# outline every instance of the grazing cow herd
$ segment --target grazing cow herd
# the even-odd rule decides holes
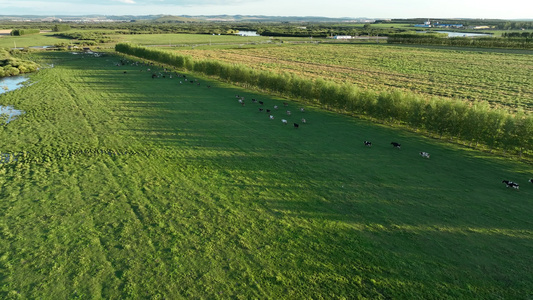
[[[161,65],[162,71],[158,72],[152,71],[150,67],[155,69],[156,67],[153,62],[143,62],[129,61],[121,58],[120,63],[114,64],[117,66],[123,66],[127,64],[133,66],[149,67],[145,70],[150,74],[152,79],[161,78],[168,78],[172,79],[172,72]],[[183,84],[183,82],[199,85],[198,79],[192,80],[188,79],[186,75],[175,73],[175,76],[181,79],[178,83]],[[511,188],[519,190],[519,184],[515,182],[507,180],[503,180],[507,188]],[[265,110],[270,120],[274,120],[275,118],[271,109],[265,109],[259,106],[258,110],[261,114]],[[236,95],[239,104],[244,107],[245,105],[245,98],[238,95]],[[421,151],[419,154],[422,158],[430,159],[430,153]],[[396,142],[389,143],[396,149],[400,150],[402,145]],[[265,105],[264,101],[259,101],[255,99],[251,99],[251,103],[257,103],[261,106]],[[372,142],[364,140],[364,145],[367,147],[372,147]],[[300,127],[300,123],[293,122],[293,126],[296,130]],[[289,121],[286,119],[281,119],[282,125],[287,125]],[[292,115],[291,110],[286,110],[285,113],[288,117]],[[302,124],[306,124],[307,122],[306,118],[301,118],[300,120]],[[283,106],[287,108],[290,104],[287,102],[283,102]],[[298,109],[301,113],[305,112],[305,108],[301,107]],[[278,105],[274,105],[273,108],[276,112],[279,109]],[[527,181],[533,184],[533,177]],[[122,73],[127,75],[127,70]]]
[[[252,97],[251,102],[259,105],[262,107],[258,107],[258,112],[260,113],[264,112],[268,115],[270,120],[274,120],[276,118],[273,114],[273,112],[278,110],[279,109],[278,105],[274,105],[272,106],[273,110],[265,107],[265,102],[263,101],[258,101],[257,99],[253,98]],[[239,95],[235,95],[238,101],[241,105],[241,106],[245,106],[245,97],[243,97]],[[293,126],[296,130],[300,127],[300,123],[294,122],[293,121]],[[280,120],[284,126],[288,124],[288,120],[284,118]],[[305,118],[301,118],[300,120],[302,124],[306,124],[307,123],[307,119]],[[285,113],[287,116],[291,116],[292,114],[291,110],[286,110]],[[300,113],[304,113],[305,111],[306,110],[302,107],[299,108]],[[290,105],[286,102],[283,102],[284,107],[288,107]]]
[[[510,187],[518,190],[519,189],[519,185],[518,183],[507,180],[503,180],[502,183],[505,183],[507,188],[509,188]],[[528,182],[533,183],[533,178],[531,179],[529,179]]]

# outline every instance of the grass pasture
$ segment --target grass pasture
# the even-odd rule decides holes
[[[27,113],[0,130],[0,152],[20,154],[18,161],[0,165],[0,298],[107,299],[247,299],[314,298],[337,299],[436,298],[525,299],[532,298],[533,232],[533,185],[526,182],[533,174],[531,165],[500,159],[391,128],[383,127],[310,107],[300,114],[297,103],[289,100],[290,118],[277,110],[272,121],[249,100],[256,97],[270,108],[285,101],[195,77],[201,84],[179,83],[180,78],[151,79],[149,73],[136,66],[114,66],[120,59],[111,55],[98,57],[49,52],[36,54],[55,66],[32,75],[33,85],[0,96],[0,105],[13,105]],[[291,123],[303,116],[309,121],[298,129],[282,125],[280,119],[286,117]],[[520,191],[505,188],[502,178],[520,182]],[[235,94],[246,97],[246,107],[238,105]],[[431,159],[420,158],[418,151],[430,152]],[[391,141],[402,143],[402,150],[392,149]],[[363,145],[364,139],[375,143],[371,149]]]
[[[69,41],[69,39],[64,38],[56,36],[53,36],[54,32],[48,32],[44,33],[31,35],[17,36],[0,36],[0,48],[12,48],[16,46],[18,48],[22,47],[45,46],[52,46],[59,43],[64,43]]]

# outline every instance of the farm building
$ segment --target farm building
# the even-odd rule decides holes
[[[427,28],[432,27],[431,23],[428,19],[428,21],[424,22],[424,24],[415,24],[414,27],[423,27]]]

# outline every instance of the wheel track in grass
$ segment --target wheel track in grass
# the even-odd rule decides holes
[[[107,158],[103,163],[104,170],[108,175],[107,183],[113,186],[116,191],[116,196],[117,200],[122,202],[117,205],[127,205],[135,221],[134,222],[138,227],[146,229],[140,232],[137,232],[137,236],[132,240],[128,241],[116,240],[105,243],[100,240],[102,244],[108,244],[110,249],[112,247],[118,248],[123,251],[128,251],[141,252],[139,248],[141,244],[150,249],[148,254],[143,251],[147,256],[150,253],[157,253],[152,238],[146,233],[147,225],[147,218],[139,211],[139,207],[142,206],[143,199],[148,199],[139,195],[128,195],[123,184],[119,183],[118,178],[124,178],[125,182],[128,178],[126,174],[118,169],[113,158]],[[120,267],[118,262],[113,264],[115,277],[122,282],[121,287],[125,293],[123,283],[129,281],[130,272],[138,258],[136,257],[131,263],[128,257],[127,261],[123,261]],[[124,220],[117,225],[125,229],[129,222],[128,220]],[[120,228],[116,227],[113,232],[115,237],[122,235],[116,231]],[[147,259],[145,266],[154,264]],[[124,183],[130,187],[131,181]],[[140,203],[135,203],[133,199],[137,199]],[[129,244],[137,242],[137,245],[131,245]],[[102,227],[107,226],[104,222]],[[132,276],[138,276],[138,274]]]

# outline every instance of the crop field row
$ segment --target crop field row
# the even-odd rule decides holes
[[[0,164],[0,298],[45,299],[101,298],[108,299],[325,298],[331,299],[440,298],[526,299],[531,296],[533,236],[533,185],[525,185],[533,172],[531,165],[514,161],[506,161],[406,132],[305,106],[305,112],[298,112],[301,104],[290,99],[278,99],[187,74],[188,84],[180,74],[151,79],[152,72],[164,72],[156,66],[118,65],[120,57],[47,52],[34,55],[53,68],[45,68],[30,76],[33,84],[0,96],[0,105],[12,105],[26,113],[0,129],[0,152],[17,154],[18,161]],[[250,98],[263,100],[265,109],[288,102],[292,117],[276,110],[273,121]],[[281,117],[295,123],[303,115],[308,121],[297,129],[281,124]],[[520,182],[520,191],[506,188],[501,179]],[[402,150],[391,148],[390,141],[401,142]],[[431,152],[431,159],[420,158],[419,151]],[[246,106],[238,104],[235,94],[245,98]],[[374,143],[371,148],[363,146],[364,139]]]
[[[425,94],[463,99],[487,101],[493,105],[508,107],[512,110],[516,109],[533,110],[533,87],[530,83],[533,72],[533,55],[491,52],[481,52],[420,48],[371,45],[335,45],[319,44],[317,45],[296,45],[280,47],[267,47],[247,49],[179,50],[180,53],[188,54],[196,58],[207,58],[245,64],[258,69],[297,73],[306,77],[319,77],[340,82],[352,82],[362,88],[368,88],[376,90],[393,89],[405,89]]]

